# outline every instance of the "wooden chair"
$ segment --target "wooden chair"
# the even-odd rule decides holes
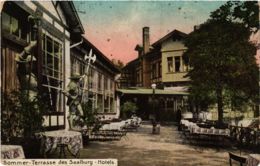
[[[242,165],[246,163],[246,158],[241,156],[236,155],[230,152],[229,153],[229,160],[230,166],[232,166],[232,160],[234,160],[240,163],[240,166],[244,166]]]

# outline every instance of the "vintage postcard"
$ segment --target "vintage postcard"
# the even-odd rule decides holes
[[[1,165],[8,166],[66,165],[81,166],[212,166],[239,164],[249,166],[260,166],[260,143],[259,80],[260,54],[259,9],[260,3],[256,1],[97,1],[58,1],[54,0],[36,1],[1,1],[1,116]]]

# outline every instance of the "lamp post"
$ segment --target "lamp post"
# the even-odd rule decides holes
[[[155,130],[156,124],[157,126],[156,119],[157,121],[155,110],[155,99],[154,101],[155,94],[156,84],[152,84],[151,86],[153,91],[152,98],[153,105],[152,103],[153,106],[152,111],[153,117],[152,122],[153,128],[152,133],[155,134],[156,133]]]
[[[152,100],[153,104],[153,114],[155,114],[155,103],[154,105],[155,101],[155,94],[156,84],[152,84],[151,86],[153,90]],[[155,119],[156,119],[156,118],[155,117]]]
[[[151,86],[153,90],[153,96],[155,94],[156,84],[152,84]]]

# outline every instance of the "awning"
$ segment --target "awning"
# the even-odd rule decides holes
[[[120,92],[124,94],[141,94],[146,95],[150,94],[149,95],[153,94],[153,89],[137,88],[135,89],[117,89],[117,92]],[[187,95],[190,94],[186,91],[181,91],[171,90],[155,89],[155,95]]]

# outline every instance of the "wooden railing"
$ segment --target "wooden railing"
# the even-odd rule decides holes
[[[239,145],[243,146],[258,147],[260,146],[260,130],[256,128],[243,127],[237,126],[229,126],[230,130],[230,137],[232,141],[236,141]]]

